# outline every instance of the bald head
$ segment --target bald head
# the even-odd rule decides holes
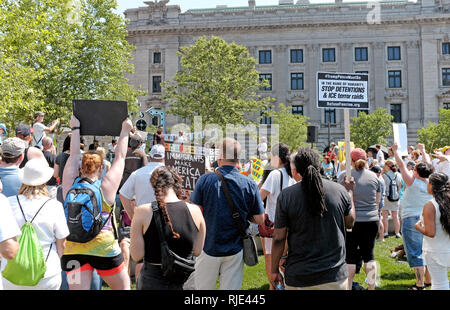
[[[235,140],[230,138],[225,138],[222,142],[219,147],[220,151],[219,155],[219,159],[224,163],[238,163],[241,151],[241,146],[239,142]]]
[[[49,137],[44,137],[42,141],[42,145],[44,150],[50,149],[53,145],[53,142],[51,138]]]

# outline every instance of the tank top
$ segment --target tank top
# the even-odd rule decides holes
[[[185,258],[192,256],[194,243],[199,230],[195,224],[187,205],[183,200],[178,202],[170,203],[166,204],[169,215],[175,232],[176,232],[180,235],[180,239],[174,239],[170,226],[163,221],[165,235],[169,248],[178,255]],[[161,264],[161,258],[160,241],[154,218],[153,216],[151,222],[144,235],[145,251],[144,261],[155,264]],[[161,218],[163,219],[162,212],[160,209]]]
[[[436,213],[435,220],[436,231],[434,239],[429,237],[424,236],[423,243],[423,251],[437,253],[450,253],[450,235],[444,230],[440,221],[441,214],[439,209],[439,205],[434,198],[431,201],[435,208]],[[421,219],[423,223],[423,218],[421,218]]]
[[[428,202],[433,198],[428,192],[427,187],[427,183],[419,179],[415,179],[412,185],[406,188],[401,203],[401,218],[404,219],[410,217],[416,216],[420,216],[422,212],[424,205]]]

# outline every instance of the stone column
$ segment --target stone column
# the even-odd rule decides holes
[[[372,56],[371,63],[372,63],[370,75],[374,82],[373,84],[375,89],[375,101],[370,103],[371,105],[371,110],[374,110],[380,107],[386,108],[385,98],[386,86],[386,82],[387,76],[386,67],[385,46],[384,42],[376,42],[372,44]]]
[[[407,102],[405,106],[402,110],[404,111],[404,119],[408,124],[408,129],[418,129],[420,126],[420,120],[423,116],[422,117],[421,100],[421,83],[420,60],[420,54],[419,52],[420,42],[417,40],[413,41],[408,41],[406,45],[407,49],[406,51],[407,73],[407,90],[408,98]]]

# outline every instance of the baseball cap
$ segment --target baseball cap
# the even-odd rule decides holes
[[[0,128],[3,129],[4,133],[4,135],[7,135],[7,132],[6,125],[2,123],[0,123]]]
[[[1,150],[2,157],[14,158],[19,156],[23,154],[26,148],[26,143],[22,140],[19,138],[13,137],[15,138],[9,138],[4,141],[1,147],[2,151]]]
[[[21,135],[25,137],[30,135],[31,134],[31,130],[30,126],[29,126],[25,124],[19,124],[16,128],[16,135]]]
[[[150,152],[150,157],[154,159],[164,159],[165,157],[165,148],[164,146],[160,144],[157,144],[153,146]]]
[[[380,166],[373,166],[370,170],[374,172],[375,173],[381,173],[382,170]]]
[[[450,146],[445,146],[444,148],[443,146],[442,152],[445,153],[449,148],[450,150]]]
[[[367,160],[367,156],[366,152],[362,149],[361,148],[357,148],[351,151],[351,159],[355,162],[361,159],[363,160]]]

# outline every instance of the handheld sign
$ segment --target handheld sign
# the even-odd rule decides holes
[[[80,134],[87,136],[120,136],[123,121],[128,117],[128,109],[127,102],[121,101],[89,100],[73,100],[73,114],[80,122]]]
[[[317,72],[317,108],[324,108],[349,109],[369,109],[369,100],[368,93],[369,78],[368,74],[342,73],[337,73]]]
[[[407,129],[406,124],[394,123],[393,125],[394,139],[394,143],[395,141],[398,145],[398,152],[400,156],[407,156],[408,154],[408,149],[407,151],[408,146],[407,135]]]
[[[176,172],[183,180],[183,184],[182,189],[189,191],[193,191],[196,183],[201,176],[205,174],[206,170],[205,163],[205,156],[185,153],[166,151],[165,166],[173,168]]]

